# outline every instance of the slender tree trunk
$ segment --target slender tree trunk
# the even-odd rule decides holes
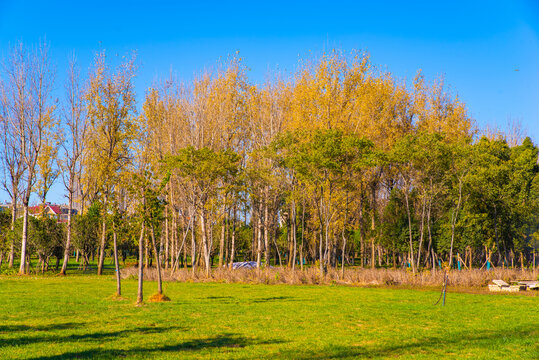
[[[374,242],[375,238],[374,231],[376,229],[375,224],[375,210],[374,210],[376,206],[375,201],[375,196],[374,191],[373,189],[372,202],[371,225],[372,236],[371,241],[371,268],[375,268],[376,267],[375,258],[376,257],[374,247]]]
[[[374,269],[376,265],[375,262],[375,240],[374,235],[371,240],[371,268]]]
[[[269,199],[268,188],[267,186],[265,191],[264,212],[264,246],[265,254],[264,252],[265,265],[267,268],[270,264],[270,260],[269,256],[270,252],[269,239],[269,212],[268,205]]]
[[[262,228],[261,215],[260,211],[258,211],[256,232],[257,245],[256,256],[257,269],[260,269],[261,262],[262,244]]]
[[[343,248],[342,246],[341,263],[342,267],[341,272],[341,278],[344,279],[344,275],[345,259],[345,251],[347,243],[347,239],[346,239],[344,227],[343,226],[342,232]]]
[[[279,266],[282,267],[282,260],[280,252],[277,244],[275,238],[276,240],[277,235],[275,234],[272,238],[277,254],[279,263]],[[277,233],[277,228],[276,231]]]
[[[305,201],[303,197],[302,214],[302,221],[301,238],[300,257],[300,268],[303,272],[304,254],[303,255],[304,248],[304,243],[305,217]]]
[[[196,246],[196,233],[195,229],[196,225],[195,220],[196,222],[195,216],[194,207],[191,216],[193,217],[192,222],[193,220],[193,225],[191,233],[191,259],[192,273],[195,274],[196,270],[196,259],[197,255]]]
[[[187,258],[187,245],[186,243],[183,247],[182,267],[183,265],[184,269],[188,269]],[[189,231],[185,229],[186,218],[187,217],[183,216],[182,227],[182,238],[184,242],[185,242],[189,233]],[[191,225],[192,217],[191,215],[189,222],[189,225]],[[178,222],[180,219],[178,215],[178,217]],[[177,255],[181,257],[181,254]]]
[[[252,229],[252,233],[251,256],[251,260],[257,259],[256,258],[256,239],[257,231],[255,223],[256,219],[255,212],[256,204],[254,200],[253,200],[251,205],[251,215],[250,220]],[[245,217],[247,217],[246,213],[245,212]],[[246,224],[246,220],[245,218],[245,222]]]
[[[17,213],[17,203],[15,193],[15,191],[13,191],[13,198],[12,205],[11,228],[11,235],[10,250],[8,262],[8,268],[13,268],[15,255],[15,245],[13,237],[14,233],[16,217]]]
[[[204,207],[203,203],[201,207],[200,221],[202,241],[206,271],[206,276],[209,277],[210,275],[211,268],[210,259],[210,253],[211,249],[209,248],[208,241],[208,236],[206,226],[206,216],[204,208]]]
[[[287,222],[286,229],[287,249],[287,267],[291,268],[292,266],[292,255],[293,251],[292,238],[291,224],[291,219],[289,218]],[[291,212],[290,210],[289,215],[291,218]]]
[[[227,211],[227,218],[225,226],[225,242],[224,247],[225,251],[223,265],[226,268],[228,268],[228,261],[230,253],[230,220],[231,216],[230,212],[230,208],[228,208]]]
[[[144,246],[145,267],[145,269],[148,269],[150,265],[149,246],[149,242],[148,237],[145,237]]]
[[[119,263],[118,258],[117,237],[117,233],[115,227],[113,223],[113,237],[114,255],[114,259],[116,275],[117,285],[117,291],[116,295],[121,297],[121,281]]]
[[[427,211],[427,229],[429,241],[426,257],[430,256],[432,261],[433,269],[434,272],[435,270],[435,265],[433,247],[432,237],[431,228],[431,217],[432,201],[429,201],[429,205]]]
[[[187,246],[184,246],[183,251],[183,258],[182,260],[184,269],[187,269],[188,268],[187,255]]]
[[[176,253],[175,259],[172,266],[172,272],[173,272],[181,266],[180,262],[182,249],[184,252],[184,258],[186,257],[185,246],[186,239],[188,234],[191,227],[191,222],[189,222],[188,227],[186,230],[184,228],[183,234],[182,241],[181,245],[177,246],[176,247],[177,255]]]
[[[151,236],[153,249],[155,262],[156,262],[157,274],[158,290],[158,294],[162,294],[162,286],[161,271],[161,267],[158,250],[156,244],[154,226],[152,222],[150,228],[151,232]]]
[[[83,269],[84,271],[88,270],[90,260],[89,262],[89,255],[85,253],[83,256],[84,261],[83,259],[84,264],[83,265]]]
[[[139,248],[138,271],[138,285],[137,300],[137,304],[142,304],[143,300],[143,281],[144,273],[143,269],[144,269],[143,263],[144,249],[144,240],[145,224],[143,220],[141,227],[141,231],[139,239]]]
[[[27,203],[24,204],[23,215],[23,226],[22,233],[21,256],[21,261],[19,270],[19,274],[25,274],[26,272],[26,262],[27,252],[26,254],[27,246],[28,223],[28,207]]]
[[[164,265],[165,269],[168,269],[170,265],[170,253],[169,249],[170,243],[169,224],[168,213],[168,203],[165,207],[165,218],[164,222],[165,230],[165,250]]]
[[[60,272],[61,276],[66,274],[69,257],[71,249],[72,224],[72,215],[73,199],[73,195],[70,190],[69,195],[68,218],[67,225],[66,244],[64,252],[64,258],[61,271]],[[74,185],[70,184],[70,189],[72,189]]]
[[[324,233],[325,241],[324,264],[324,272],[327,273],[327,270],[330,265],[329,263],[330,261],[330,215],[330,207],[332,190],[330,186],[329,193],[330,197],[327,202],[325,212],[325,229]]]
[[[166,260],[164,256],[164,235],[162,231],[160,238],[159,236],[159,240],[158,248],[159,260],[162,267],[164,267],[166,262]],[[164,230],[163,227],[162,230]]]
[[[172,251],[173,260],[179,264],[179,263],[181,256],[181,251],[178,236],[178,227],[177,223],[178,223],[177,211],[174,210],[172,216],[172,235],[173,253]],[[172,205],[172,209],[175,209],[174,205]],[[184,239],[184,244],[185,242],[185,237]]]
[[[225,246],[226,227],[227,219],[227,214],[225,205],[223,205],[223,219],[222,223],[221,236],[219,246],[219,262],[218,267],[221,268],[226,261],[224,258]]]
[[[13,268],[14,263],[15,251],[15,244],[13,238],[11,241],[10,247],[10,251],[8,257],[8,268]]]
[[[412,226],[411,216],[409,202],[409,197],[408,190],[406,187],[405,192],[405,198],[407,215],[408,219],[409,236],[410,258],[410,262],[412,267],[412,271],[415,275],[416,270],[415,267],[413,247]]]
[[[212,253],[213,243],[213,228],[211,219],[211,215],[207,223],[210,224],[207,226],[208,234],[208,240],[207,244],[208,252],[208,258],[210,273],[213,266],[213,257]]]
[[[231,243],[230,258],[229,267],[231,270],[233,265],[235,254],[235,247],[236,227],[236,206],[234,203],[233,210],[233,221],[232,226]]]
[[[456,224],[460,208],[462,197],[462,182],[460,178],[459,180],[459,195],[457,204],[456,209],[452,210],[451,227],[451,239],[450,252],[449,267],[451,270],[453,258],[453,250],[454,246],[455,230]]]
[[[417,255],[417,263],[416,268],[419,269],[420,265],[421,253],[424,236],[424,225],[425,221],[426,203],[426,195],[423,200],[422,207],[421,219],[420,230],[420,238]]]
[[[320,241],[319,245],[319,249],[320,269],[320,273],[321,275],[325,275],[324,268],[324,263],[323,244],[323,231],[321,227],[320,232],[319,241]]]
[[[97,275],[102,275],[103,271],[104,262],[105,254],[106,231],[106,209],[105,211],[106,206],[104,206],[103,211],[102,232],[100,245],[100,249],[98,263],[98,268]]]
[[[293,248],[292,261],[292,269],[295,270],[296,259],[297,257],[297,220],[296,207],[295,200],[293,200],[292,203],[292,209],[291,226],[292,244]]]
[[[371,186],[372,197],[371,202],[372,207],[371,218],[371,229],[372,233],[371,246],[371,268],[374,269],[375,267],[375,231],[374,233],[375,227],[376,203],[376,192],[374,186]]]
[[[362,268],[365,264],[365,226],[364,222],[363,201],[363,196],[364,195],[360,194],[359,201],[360,201],[359,206],[359,216],[360,238],[360,258],[361,266]]]

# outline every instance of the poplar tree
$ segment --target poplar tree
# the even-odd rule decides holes
[[[66,137],[62,145],[64,152],[63,161],[60,162],[62,173],[62,179],[67,192],[68,204],[68,211],[66,241],[64,252],[64,258],[60,274],[65,275],[69,260],[71,250],[73,224],[72,223],[74,203],[82,185],[81,178],[86,151],[88,123],[85,111],[84,94],[81,85],[79,71],[76,65],[75,58],[69,62],[68,73],[68,77],[65,86],[65,101],[63,109],[63,114],[64,126],[67,132]],[[82,203],[78,210],[82,213]],[[79,199],[79,204],[84,200]]]
[[[118,189],[120,173],[124,170],[131,158],[131,143],[136,135],[135,120],[135,97],[133,81],[135,74],[135,57],[124,59],[113,73],[106,64],[106,58],[104,53],[98,53],[96,57],[93,72],[90,76],[89,83],[85,96],[87,114],[89,121],[88,154],[85,172],[94,178],[93,188],[94,194],[98,195],[103,204],[101,241],[100,242],[98,266],[98,275],[102,274],[105,255],[107,228],[107,215],[109,203],[114,191]]]
[[[21,259],[19,273],[22,274],[26,273],[26,268],[28,236],[28,222],[30,197],[34,190],[38,175],[38,162],[42,155],[47,135],[54,124],[54,115],[55,105],[52,104],[51,93],[54,81],[55,72],[49,61],[47,44],[43,43],[29,51],[23,44],[19,43],[11,49],[9,58],[5,60],[4,67],[5,78],[4,83],[4,101],[8,114],[7,118],[8,134],[14,136],[13,141],[19,142],[15,148],[22,161],[23,172],[21,176],[21,187],[20,197],[23,207],[23,218],[21,242]],[[18,200],[13,196],[14,203]]]

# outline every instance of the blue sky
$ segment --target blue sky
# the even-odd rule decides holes
[[[133,50],[137,50],[140,67],[136,84],[139,100],[152,82],[168,75],[172,69],[180,78],[189,81],[195,74],[215,65],[218,60],[239,51],[250,71],[249,75],[254,82],[261,82],[269,69],[293,72],[299,59],[312,57],[334,48],[346,51],[361,49],[369,52],[373,63],[384,67],[398,77],[411,80],[419,68],[431,79],[443,74],[447,83],[467,105],[471,115],[480,126],[491,124],[504,128],[509,117],[519,120],[535,142],[539,142],[539,1],[334,1],[328,2],[306,1],[289,2],[237,1],[176,2],[98,1],[22,1],[0,0],[0,56],[5,56],[11,44],[21,40],[28,44],[35,44],[41,39],[47,39],[57,71],[57,88],[61,91],[68,58],[74,51],[84,72],[90,65],[96,50],[105,49],[109,55],[123,55]],[[50,201],[63,202],[60,185],[51,194]]]

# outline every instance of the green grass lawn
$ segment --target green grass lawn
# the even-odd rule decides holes
[[[539,358],[539,297],[450,293],[445,307],[433,306],[440,293],[429,291],[331,286],[281,286],[204,283],[165,283],[165,292],[173,301],[165,303],[151,303],[135,308],[136,280],[123,281],[124,301],[111,300],[115,287],[114,278],[108,276],[34,277],[0,276],[0,359],[127,358],[176,358],[249,359],[272,358],[314,359],[379,358],[395,357],[431,359],[437,357],[474,358]],[[155,291],[156,284],[148,281],[145,286],[146,298]]]
[[[66,271],[68,275],[93,275],[97,274],[98,261],[97,257],[91,260],[86,270],[82,270],[82,262],[80,263],[75,262],[75,258],[73,255],[68,263]],[[38,258],[32,257],[30,263],[30,274],[39,276],[44,275],[48,276],[53,275],[57,275],[62,267],[63,260],[60,260],[58,264],[58,268],[56,268],[56,262],[55,258],[50,258],[48,270],[43,273],[41,271],[41,266],[38,262]],[[19,273],[20,259],[16,258],[12,268],[8,268],[6,259],[0,268],[0,275],[16,275]],[[111,257],[105,257],[103,268],[104,275],[111,274],[109,275],[114,275],[115,271],[114,259]],[[126,258],[127,265],[136,263],[138,260],[133,257]],[[124,268],[124,262],[120,261],[120,267]]]

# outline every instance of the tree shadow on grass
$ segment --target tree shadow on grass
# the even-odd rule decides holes
[[[225,304],[235,304],[243,302],[252,303],[264,303],[278,301],[288,301],[286,302],[295,301],[301,301],[298,299],[293,297],[287,296],[281,296],[261,298],[249,299],[240,299],[236,297],[230,296],[211,296],[202,298],[200,299],[207,300],[211,302],[217,302]]]
[[[38,325],[0,325],[0,333],[8,333],[26,331],[45,331],[58,330],[71,329],[83,326],[85,324],[79,323],[52,323],[54,324]]]
[[[299,301],[298,299],[288,296],[280,296],[276,297],[271,297],[254,299],[250,302],[257,303],[262,303],[276,301]]]
[[[232,296],[210,296],[201,298],[202,299],[214,300],[227,299],[234,299],[234,297]]]
[[[494,331],[470,331],[454,333],[448,333],[447,337],[441,336],[425,337],[414,341],[410,340],[406,340],[399,344],[367,346],[328,346],[319,350],[311,350],[303,352],[292,351],[288,353],[282,352],[283,358],[287,358],[299,360],[308,360],[336,359],[377,358],[404,357],[420,353],[426,355],[439,356],[445,349],[455,355],[455,347],[476,347],[495,350],[491,341],[503,338],[510,339],[517,339],[532,338],[537,336],[537,328],[530,326]]]
[[[67,335],[63,336],[55,334],[48,334],[45,336],[22,336],[15,338],[0,338],[0,347],[28,345],[31,344],[52,342],[59,343],[68,342],[91,341],[99,341],[110,340],[122,336],[126,336],[132,334],[153,334],[176,330],[181,330],[186,331],[189,329],[182,327],[139,327],[135,328],[117,331],[99,332]],[[51,330],[49,327],[47,330]]]
[[[141,347],[124,350],[116,349],[106,350],[102,348],[98,348],[80,351],[68,352],[57,355],[45,356],[30,358],[33,360],[47,360],[70,359],[74,358],[81,359],[91,359],[95,358],[106,359],[113,359],[132,356],[141,356],[150,358],[161,353],[191,352],[214,348],[229,348],[227,349],[242,348],[248,346],[275,344],[282,343],[282,340],[264,340],[247,338],[236,334],[222,334],[209,338],[192,340],[171,345],[167,345],[152,347]]]
[[[210,303],[231,304],[237,304],[241,302],[238,298],[231,296],[211,296],[207,297],[201,298],[201,302],[206,300]]]

